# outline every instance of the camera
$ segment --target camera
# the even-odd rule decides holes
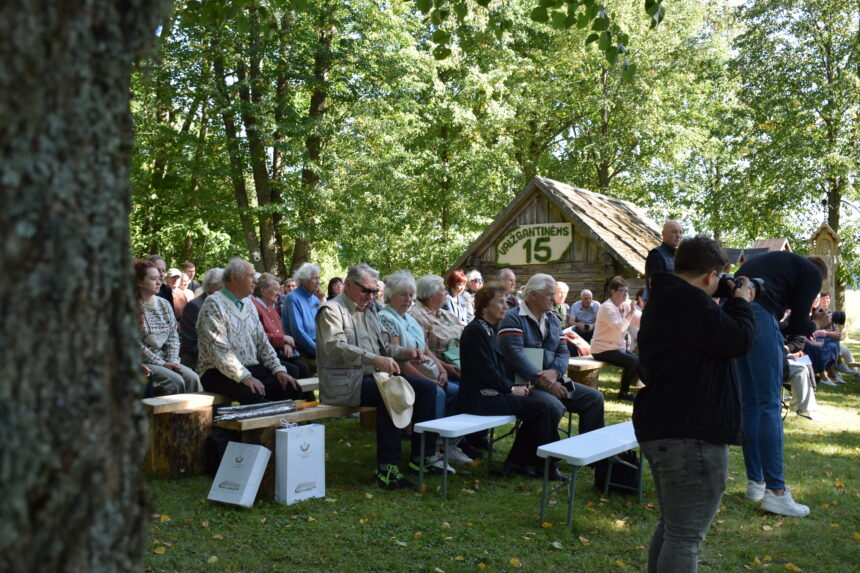
[[[845,312],[839,311],[833,311],[830,313],[833,324],[838,325],[844,325],[846,321],[846,317]]]
[[[720,276],[718,286],[716,291],[713,297],[726,299],[731,297],[736,287],[740,285],[741,281],[737,280],[734,275],[725,273]],[[753,300],[757,300],[765,290],[765,284],[764,279],[758,278],[748,278],[753,294]]]

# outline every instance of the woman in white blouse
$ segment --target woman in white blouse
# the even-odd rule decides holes
[[[618,399],[632,401],[634,396],[630,393],[631,384],[639,378],[639,357],[629,350],[626,338],[628,329],[631,325],[638,328],[641,314],[629,297],[629,285],[624,278],[617,276],[609,282],[610,297],[601,306],[597,314],[591,346],[592,357],[597,360],[618,366],[623,368]]]

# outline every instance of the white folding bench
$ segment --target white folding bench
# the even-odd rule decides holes
[[[477,432],[485,430],[490,430],[489,442],[491,446],[488,455],[488,468],[492,462],[492,445],[494,441],[493,434],[495,428],[507,424],[516,422],[516,417],[512,415],[500,415],[486,416],[466,414],[457,415],[418,423],[414,425],[413,431],[420,433],[429,432],[435,433],[443,439],[443,467],[448,468],[448,448],[452,440]],[[418,490],[422,492],[425,464],[425,440],[422,439],[420,457]],[[443,498],[447,498],[447,485],[448,471],[442,471],[442,492]]]
[[[570,528],[572,524],[572,513],[575,494],[576,477],[582,467],[617,455],[628,450],[639,447],[634,431],[632,421],[628,421],[595,430],[541,446],[537,449],[537,455],[545,459],[543,490],[540,512],[540,519],[543,523],[548,498],[551,493],[564,486],[568,486],[568,501],[567,524]],[[571,477],[567,484],[562,483],[550,491],[548,476],[552,459],[563,460],[572,466]],[[607,492],[610,485],[628,487],[621,484],[611,484],[612,467],[616,463],[628,463],[618,459],[610,459],[604,492]],[[637,474],[637,491],[640,504],[642,500],[641,474],[643,462],[640,458]]]

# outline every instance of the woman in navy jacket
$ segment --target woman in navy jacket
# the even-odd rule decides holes
[[[461,336],[461,363],[462,373],[460,395],[460,405],[463,412],[484,415],[515,414],[523,423],[517,433],[504,467],[504,474],[516,473],[535,477],[534,469],[542,464],[536,453],[538,447],[558,440],[558,435],[550,409],[544,402],[529,397],[528,386],[515,386],[505,375],[502,353],[496,338],[496,328],[507,311],[506,297],[507,289],[500,283],[492,282],[485,285],[475,296],[475,318],[464,330]],[[550,472],[550,479],[566,479],[554,465]]]

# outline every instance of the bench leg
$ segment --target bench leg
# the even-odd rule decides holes
[[[418,489],[419,493],[423,493],[424,464],[425,462],[425,441],[422,436],[420,447],[419,470],[419,480]]]
[[[542,525],[545,520],[545,511],[548,498],[549,494],[549,482],[548,478],[550,461],[548,457],[545,460],[544,474],[543,481],[543,486],[540,510],[540,521]]]
[[[443,499],[447,499],[447,492],[448,470],[447,472],[448,464],[448,454],[449,438],[445,437],[443,440],[443,464],[442,491]]]
[[[641,506],[643,499],[642,474],[643,465],[645,461],[640,449],[639,460],[637,474],[638,498],[638,502]]]
[[[575,496],[575,490],[577,475],[582,468],[582,466],[572,466],[569,484],[569,493],[567,519],[567,527],[572,529],[572,521],[573,507]]]

